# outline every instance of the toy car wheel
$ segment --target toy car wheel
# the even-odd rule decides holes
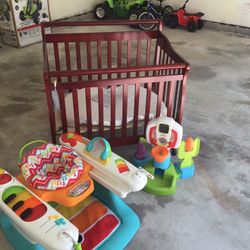
[[[129,10],[129,13],[134,10],[137,10],[138,11],[142,6],[138,4],[135,4],[137,5],[133,5]]]
[[[200,19],[197,21],[197,29],[202,29],[204,26],[204,21]]]
[[[130,11],[128,14],[128,20],[131,21],[138,20],[138,18],[140,15],[141,14],[139,10],[133,9],[135,10]],[[136,25],[129,25],[133,28],[137,28],[140,26]]]
[[[108,4],[109,3],[101,3],[96,5],[94,10],[94,14],[97,19],[102,20],[106,19],[110,14],[111,10]]]
[[[190,21],[187,23],[187,27],[188,31],[193,32],[197,31],[196,30],[196,23],[194,21]]]
[[[45,13],[42,14],[43,19],[47,18],[49,16]]]
[[[175,15],[171,15],[167,17],[164,19],[165,24],[169,26],[169,27],[173,29],[177,27],[178,25],[178,17]]]
[[[26,19],[25,15],[23,11],[21,11],[19,15],[19,17],[21,21],[25,21]]]
[[[155,20],[155,16],[150,12],[143,12],[139,15],[138,20]],[[152,30],[155,26],[155,24],[142,24],[138,26],[143,30],[147,31],[148,30]]]
[[[39,13],[36,13],[33,17],[33,21],[35,24],[39,24],[40,20],[40,18]]]
[[[9,11],[6,11],[4,14],[5,19],[8,21],[10,21],[10,15]]]
[[[39,9],[37,10],[42,10],[42,2],[40,2],[37,7]]]
[[[175,10],[170,6],[169,5],[165,6],[163,10],[164,10],[163,12],[163,14],[164,12],[163,17],[166,15],[168,15],[173,14],[171,13]]]

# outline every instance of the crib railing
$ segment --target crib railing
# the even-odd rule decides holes
[[[138,137],[143,136],[149,119],[151,92],[157,93],[156,117],[160,115],[162,101],[167,108],[167,115],[172,117],[180,123],[182,119],[184,105],[186,80],[189,67],[188,63],[184,60],[174,51],[166,37],[161,33],[162,23],[158,21],[150,21],[155,22],[160,26],[158,30],[146,32],[128,32],[82,33],[70,31],[69,33],[56,32],[52,34],[44,32],[50,27],[73,27],[99,25],[113,25],[113,22],[95,22],[79,23],[51,22],[42,24],[44,57],[44,80],[49,111],[52,139],[54,143],[56,139],[56,124],[51,93],[54,87],[53,81],[57,79],[57,90],[59,94],[62,128],[63,132],[68,131],[67,117],[65,103],[65,94],[72,92],[74,116],[74,131],[81,133],[81,126],[79,116],[78,91],[85,88],[86,98],[86,112],[87,117],[86,124],[86,136],[90,138],[94,135],[95,128],[92,123],[91,94],[92,88],[98,87],[98,108],[99,114],[98,135],[107,137],[112,145],[118,145],[136,143]],[[110,125],[107,130],[103,122],[103,90],[110,87]],[[115,126],[116,112],[116,101],[115,94],[117,86],[122,86],[123,90],[122,101],[122,124],[119,129]],[[127,125],[128,89],[132,84],[135,89],[133,122]],[[140,90],[142,86],[147,89],[145,112],[143,122],[138,121],[138,111]],[[132,24],[130,22],[116,21],[116,24]]]

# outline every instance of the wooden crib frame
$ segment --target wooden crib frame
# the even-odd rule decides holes
[[[71,92],[73,101],[75,126],[72,130],[78,133],[83,132],[79,119],[79,107],[77,91],[85,87],[86,99],[86,112],[87,118],[85,136],[91,138],[97,134],[108,139],[111,145],[115,146],[136,143],[140,136],[144,136],[149,117],[151,95],[152,91],[158,95],[155,117],[160,115],[162,102],[167,106],[167,116],[174,118],[177,122],[181,123],[183,114],[187,76],[189,69],[189,64],[174,51],[167,38],[162,32],[162,22],[158,20],[146,21],[157,25],[157,30],[147,31],[101,32],[103,33],[78,32],[79,29],[96,26],[130,25],[132,21],[120,21],[116,20],[101,22],[48,22],[42,24],[44,63],[44,79],[49,115],[52,140],[56,144],[57,136],[55,113],[53,109],[52,91],[54,90],[53,80],[57,81],[57,90],[59,97],[61,116],[62,132],[68,131],[64,94]],[[105,127],[103,123],[103,88],[110,88],[111,96],[110,127]],[[91,105],[87,105],[91,102],[91,91],[92,87],[98,87],[99,127],[93,127]],[[115,125],[116,100],[115,93],[117,86],[123,86],[122,107],[122,124],[118,129]],[[128,85],[132,84],[135,88],[134,107],[134,118],[132,123],[127,124]],[[138,121],[138,112],[140,87],[147,88],[145,115],[143,122]],[[138,21],[133,21],[133,25],[135,22],[142,23]],[[73,29],[78,29],[75,33]],[[75,59],[71,60],[74,55]]]

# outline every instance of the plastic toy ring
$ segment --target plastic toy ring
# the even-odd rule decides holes
[[[152,156],[155,160],[155,161],[159,162],[163,162],[169,154],[169,150],[164,146],[155,146],[151,151]]]

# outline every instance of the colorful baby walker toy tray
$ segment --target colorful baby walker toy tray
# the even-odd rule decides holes
[[[115,194],[111,190],[124,197],[129,193],[143,189],[147,182],[147,171],[138,169],[124,159],[112,152],[109,143],[101,137],[95,138],[90,141],[74,133],[66,133],[61,136],[60,142],[71,146],[49,144],[45,143],[33,149],[23,157],[19,164],[22,174],[15,178],[3,169],[0,170],[0,225],[10,243],[18,250],[40,250],[49,249],[53,250],[92,249],[123,249],[135,235],[140,225],[139,219],[135,213]],[[74,149],[79,150],[78,154]]]

